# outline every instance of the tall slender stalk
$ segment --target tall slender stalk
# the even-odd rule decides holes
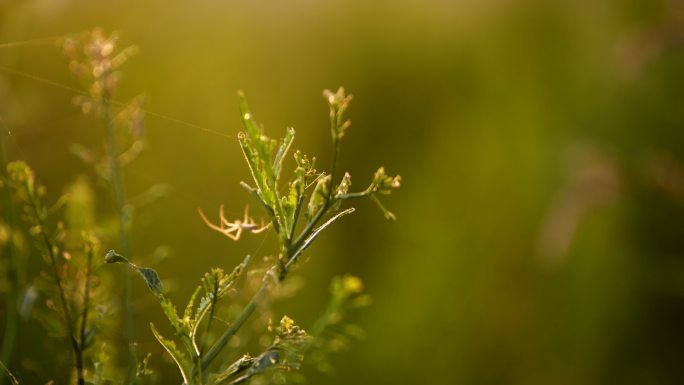
[[[90,291],[91,285],[90,285],[92,270],[92,263],[94,251],[93,250],[93,245],[87,245],[87,261],[84,286],[83,305],[81,320],[79,340],[79,348],[82,354],[86,348],[86,333],[87,329],[88,313],[90,305]],[[82,363],[78,371],[78,382],[80,384],[85,382]]]
[[[128,229],[129,219],[126,212],[126,195],[122,169],[119,160],[119,152],[114,128],[111,116],[111,105],[109,95],[104,94],[102,100],[100,120],[105,129],[105,138],[107,153],[109,159],[110,175],[110,183],[114,196],[118,219],[119,227],[119,246],[124,255],[130,255],[130,247]],[[126,377],[127,383],[131,381],[134,375],[135,367],[135,361],[130,350],[135,338],[134,321],[132,305],[132,284],[130,274],[123,274],[122,278],[124,282],[124,301],[125,337],[127,350],[126,361]]]
[[[127,209],[128,204],[122,166],[137,155],[137,147],[133,146],[130,152],[122,150],[117,142],[117,123],[120,116],[114,116],[112,105],[121,105],[113,101],[118,82],[118,68],[137,52],[137,47],[131,46],[121,49],[117,47],[118,38],[116,34],[107,35],[99,28],[85,33],[82,38],[66,38],[62,45],[63,52],[69,60],[69,69],[87,86],[88,96],[79,97],[77,101],[85,113],[95,111],[103,129],[106,155],[105,162],[108,173],[105,177],[112,191],[119,231],[118,238],[118,247],[125,255],[130,255],[130,219]],[[124,336],[126,347],[126,382],[130,383],[134,378],[136,369],[136,361],[131,350],[135,338],[134,319],[132,305],[132,285],[130,276],[124,273],[120,278],[124,284],[122,305],[124,322]],[[136,115],[136,105],[133,101],[130,106],[126,106],[122,112],[127,117]],[[130,121],[126,120],[126,124],[130,123],[132,127],[136,118],[130,117]]]
[[[5,218],[9,227],[10,235],[3,254],[10,265],[8,271],[8,279],[9,283],[5,295],[6,321],[0,351],[0,362],[4,362],[11,365],[17,332],[18,322],[18,318],[17,303],[19,283],[19,272],[18,266],[15,266],[15,251],[13,237],[12,233],[15,228],[14,217],[14,210],[11,200],[9,189],[3,189],[3,205],[5,214]],[[4,137],[0,135],[0,160],[3,166],[3,176],[6,172],[5,167],[7,161],[6,157],[5,148]],[[4,384],[5,376],[0,374],[0,385]],[[6,371],[11,374],[4,366],[1,369]]]
[[[57,258],[55,254],[56,248],[53,244],[49,236],[45,227],[45,220],[44,215],[34,195],[27,191],[28,203],[32,210],[39,229],[40,236],[46,250],[53,275],[60,299],[60,303],[64,316],[65,326],[68,332],[67,339],[73,350],[75,357],[79,385],[84,385],[85,383],[83,376],[83,351],[74,334],[73,325],[73,318],[68,303],[60,274],[58,269]]]

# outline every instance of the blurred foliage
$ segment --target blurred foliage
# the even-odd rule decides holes
[[[24,159],[37,170],[52,202],[77,173],[95,181],[94,172],[68,152],[74,142],[92,149],[102,148],[102,138],[71,104],[71,91],[22,74],[77,88],[51,38],[94,27],[120,31],[124,44],[134,43],[141,49],[120,80],[119,98],[126,101],[143,89],[149,97],[145,108],[165,117],[147,115],[145,150],[127,170],[126,180],[131,197],[143,193],[153,184],[170,185],[169,194],[140,213],[132,247],[140,255],[153,255],[161,243],[174,252],[158,268],[161,277],[202,277],[206,265],[229,269],[247,255],[276,241],[266,235],[228,244],[220,234],[207,232],[196,207],[216,207],[223,202],[230,217],[240,217],[247,194],[233,181],[247,178],[235,136],[240,129],[233,94],[243,88],[267,127],[297,126],[302,153],[327,146],[327,115],[321,112],[320,89],[343,84],[358,97],[349,115],[356,125],[339,157],[342,166],[369,175],[381,159],[405,177],[404,192],[387,200],[400,220],[389,226],[371,210],[360,210],[339,225],[340,232],[323,236],[299,284],[319,288],[339,271],[353,271],[363,278],[376,303],[357,320],[367,331],[366,341],[335,362],[332,378],[309,374],[311,383],[594,384],[677,384],[682,382],[684,303],[684,116],[681,112],[684,86],[683,6],[679,0],[523,1],[275,1],[87,2],[34,0],[0,2],[0,59],[0,126],[6,160]],[[326,299],[324,291],[304,290],[292,301],[284,290],[282,304],[297,323],[308,324]],[[15,363],[23,377],[48,382],[36,372],[56,365],[49,353],[30,361]],[[32,346],[42,346],[37,324],[25,323],[18,334],[17,358]],[[0,272],[12,261],[22,261],[27,252],[27,236],[11,233],[19,246],[10,253],[3,248]],[[163,314],[142,297],[135,308],[141,319],[163,320]],[[190,297],[190,288],[173,279],[163,282],[173,299]],[[161,353],[152,339],[141,340],[139,350]],[[96,210],[111,217],[114,208],[98,198]],[[4,229],[16,218],[2,205]],[[171,364],[159,376],[176,379]]]

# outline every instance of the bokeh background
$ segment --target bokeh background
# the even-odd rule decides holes
[[[245,90],[255,115],[273,137],[292,125],[299,133],[294,145],[328,164],[329,132],[322,89],[343,86],[356,96],[349,111],[353,124],[342,144],[341,167],[352,172],[355,187],[363,188],[379,165],[403,176],[403,187],[386,201],[399,220],[388,223],[371,202],[360,202],[356,213],[335,225],[310,252],[311,260],[299,273],[306,284],[297,297],[282,304],[290,316],[306,325],[326,304],[330,278],[348,272],[362,277],[375,303],[353,316],[366,330],[368,337],[334,359],[335,373],[322,376],[306,368],[310,383],[345,384],[681,384],[684,379],[684,32],[684,2],[676,0],[518,0],[419,0],[367,1],[256,0],[134,1],[0,0],[0,43],[18,42],[98,28],[121,32],[122,44],[137,44],[141,52],[125,65],[117,99],[124,101],[144,92],[148,110],[232,136],[240,130],[236,90]],[[200,277],[211,266],[233,267],[246,253],[271,254],[274,237],[248,236],[236,244],[207,229],[196,213],[197,206],[213,213],[221,203],[238,216],[249,197],[237,184],[249,177],[237,141],[167,119],[149,115],[145,122],[146,150],[126,171],[125,182],[132,197],[159,183],[168,187],[168,194],[136,213],[133,230],[134,259],[142,261],[160,245],[168,246],[173,255],[156,269],[173,283],[173,297],[184,301]],[[93,172],[68,151],[73,142],[102,149],[102,129],[72,106],[73,93],[59,86],[4,70],[0,72],[0,124],[7,158],[27,160],[54,197],[80,174],[94,180]],[[78,87],[58,47],[38,42],[0,48],[0,65],[62,85]],[[160,310],[138,300],[136,313],[140,345],[161,354],[146,326],[149,320],[161,320]],[[20,327],[21,350],[31,351],[38,367],[51,361],[26,345],[40,346],[39,328],[26,324]],[[167,383],[177,381],[175,369],[158,354],[153,362]],[[98,196],[103,216],[112,211],[106,188]],[[29,374],[30,383],[46,383],[50,374]],[[138,294],[146,289],[136,281]]]

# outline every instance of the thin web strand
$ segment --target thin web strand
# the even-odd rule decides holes
[[[85,97],[91,98],[91,96],[86,92],[80,89],[66,85],[25,72],[0,65],[0,70],[14,75],[22,77],[47,85],[54,87]],[[228,134],[192,123],[185,121],[163,114],[140,108],[145,114],[183,126],[189,127],[215,135],[230,139],[237,139],[237,136]],[[128,104],[113,100],[109,103],[118,107],[126,108]]]
[[[26,46],[39,45],[44,45],[53,44],[57,42],[58,40],[63,38],[63,36],[51,36],[53,37],[48,37],[31,39],[27,40],[14,42],[0,43],[0,48],[13,48]]]

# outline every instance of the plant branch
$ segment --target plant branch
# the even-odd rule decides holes
[[[207,336],[210,330],[211,326],[214,317],[216,302],[217,304],[219,292],[218,291],[219,287],[218,282],[214,287],[212,293],[212,301],[210,307],[209,319],[207,321],[205,332],[203,335],[199,351],[201,355],[204,350],[206,343]],[[216,279],[217,283],[218,281],[217,277]]]
[[[0,369],[3,369],[10,381],[12,385],[19,385],[19,381],[16,378],[2,361],[0,359]]]
[[[318,222],[334,203],[327,199],[325,203],[315,215],[307,224],[295,241],[293,243],[293,248],[298,249],[308,236],[311,232]],[[334,202],[334,197],[332,198]]]
[[[20,270],[15,256],[16,250],[11,235],[8,241],[4,247],[3,254],[7,259],[9,267],[8,278],[9,284],[5,293],[6,303],[6,318],[4,334],[2,340],[2,347],[0,350],[0,363],[5,362],[10,366],[17,334],[18,320],[17,302],[18,294],[18,289],[21,281],[19,271]],[[10,234],[14,231],[15,212],[12,203],[9,189],[3,189],[3,209],[9,230]],[[2,173],[3,177],[7,178],[5,145],[4,136],[0,136],[0,161],[2,161]],[[13,377],[9,370],[3,364],[2,369],[7,372],[8,378],[12,379]],[[0,385],[4,383],[5,377],[0,375]]]
[[[202,359],[201,364],[201,368],[206,368],[215,358],[218,354],[225,346],[230,338],[237,332],[247,319],[251,316],[259,302],[268,294],[271,283],[269,277],[278,277],[276,282],[282,282],[286,277],[289,270],[297,260],[302,253],[320,233],[324,229],[336,220],[343,216],[353,212],[355,208],[350,208],[337,214],[310,234],[299,248],[287,258],[287,263],[280,274],[274,275],[277,265],[270,269],[265,275],[261,286],[257,292],[230,326],[213,345]]]
[[[296,207],[293,215],[293,219],[291,225],[287,238],[290,243],[291,243],[296,227],[301,211],[301,209],[303,206],[305,198],[305,194],[301,194],[298,198]]]
[[[82,355],[86,347],[86,328],[90,297],[90,283],[92,271],[92,261],[94,252],[93,251],[92,245],[87,245],[87,261],[85,277],[83,303],[81,327],[80,328],[80,351]],[[82,364],[78,369],[78,378],[79,384],[84,383],[84,378],[83,367]]]
[[[353,199],[364,198],[369,196],[373,194],[373,192],[369,190],[359,192],[342,194],[337,196],[337,199],[342,200]]]
[[[43,242],[47,252],[52,269],[52,273],[59,293],[60,301],[64,314],[65,322],[68,333],[68,339],[75,355],[77,373],[82,374],[83,368],[83,358],[82,351],[74,335],[73,326],[73,319],[70,311],[57,265],[57,259],[55,255],[55,249],[45,229],[45,224],[43,215],[32,193],[27,188],[27,197],[29,204],[33,211],[38,225]],[[78,379],[78,385],[84,385],[85,382],[81,375]]]
[[[207,368],[225,346],[230,338],[238,331],[245,322],[253,313],[256,309],[257,305],[265,298],[269,291],[271,284],[268,278],[272,275],[272,271],[270,269],[264,277],[264,279],[259,289],[235,320],[207,352],[204,356],[201,361],[202,368]]]

